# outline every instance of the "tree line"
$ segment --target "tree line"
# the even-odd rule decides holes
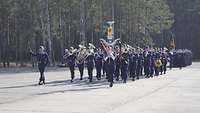
[[[195,60],[199,60],[200,58],[200,45],[199,47],[200,41],[200,30],[199,26],[200,22],[200,1],[198,0],[168,0],[168,3],[172,12],[175,16],[174,17],[175,22],[172,27],[171,30],[173,33],[174,31],[176,46],[178,48],[188,49],[192,50],[193,54],[193,59]]]
[[[14,62],[18,65],[22,66],[26,63],[32,61],[33,63],[35,59],[31,59],[28,53],[31,48],[34,51],[38,51],[38,45],[44,45],[50,56],[52,64],[62,61],[62,56],[64,53],[64,49],[71,46],[76,47],[81,43],[92,43],[98,46],[100,38],[106,38],[106,33],[107,21],[115,20],[114,26],[115,38],[120,38],[124,42],[126,42],[132,46],[139,46],[143,47],[147,45],[152,47],[155,46],[168,46],[169,38],[171,34],[174,23],[174,18],[176,13],[174,9],[173,3],[166,0],[1,0],[0,3],[0,62],[6,66],[10,62]]]

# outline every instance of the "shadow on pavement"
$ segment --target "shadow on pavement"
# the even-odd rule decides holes
[[[69,89],[57,90],[49,92],[39,93],[38,95],[52,94],[53,93],[73,91],[85,91],[92,90],[96,89],[109,88],[109,84],[105,78],[104,76],[101,80],[97,80],[95,76],[93,79],[93,82],[89,82],[87,77],[84,77],[83,80],[79,80],[79,78],[75,79],[74,82],[71,83],[71,80],[62,80],[46,82],[46,85],[44,85],[48,87],[65,86],[70,86],[70,88]],[[18,85],[14,86],[0,87],[0,89],[13,89],[29,87],[36,87],[40,85],[37,84],[31,84],[27,85]],[[123,80],[118,80],[120,81],[114,81],[114,85],[117,84],[125,84],[121,81]],[[140,79],[145,79],[145,77],[144,76],[140,76]],[[130,77],[127,81],[127,82],[130,81],[132,82],[132,80],[130,80]],[[73,87],[74,86],[76,87]]]

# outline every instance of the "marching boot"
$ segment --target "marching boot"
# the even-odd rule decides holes
[[[42,82],[41,84],[42,81],[39,81],[38,85],[42,85]]]
[[[82,78],[81,76],[79,80],[83,80],[83,76]]]
[[[72,83],[74,79],[72,77],[70,81]]]
[[[43,81],[43,85],[47,84],[46,83],[44,79]]]
[[[113,82],[110,82],[110,85],[108,86],[113,87]]]
[[[133,76],[132,81],[135,81],[135,77],[134,78]]]

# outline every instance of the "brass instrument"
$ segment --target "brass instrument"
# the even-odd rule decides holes
[[[138,53],[143,53],[144,51],[145,50],[139,47],[137,47],[136,52],[136,53],[140,54]]]
[[[64,54],[63,58],[66,59],[70,56],[76,54],[77,50],[78,49],[74,49],[73,47],[70,47],[69,51],[68,49],[65,49],[65,56]]]
[[[77,50],[78,49],[76,49],[72,50],[70,53],[69,51],[69,55],[71,55],[76,54]]]
[[[96,48],[93,44],[89,43],[89,48],[94,49]]]
[[[93,44],[89,43],[88,51],[88,55],[95,53],[94,52],[95,47],[96,48]]]
[[[79,45],[79,51],[77,53],[76,63],[79,64],[80,64],[84,63],[86,52],[85,48],[86,49],[87,48],[81,45]]]
[[[165,46],[163,49],[163,52],[167,52],[168,50]]]
[[[68,49],[65,49],[65,53],[63,57],[63,59],[67,59],[69,51]]]
[[[128,45],[124,44],[122,48],[121,49],[121,53],[123,54],[124,53],[128,53],[129,52],[129,48]]]
[[[133,47],[129,45],[126,46],[130,49],[128,50],[135,52],[136,49]]]
[[[155,67],[157,67],[158,68],[162,66],[162,63],[160,59],[156,59],[158,60],[155,60]]]
[[[86,52],[86,57],[84,58],[86,58],[91,55],[94,55],[94,49],[96,48],[93,44],[89,43],[89,46]]]

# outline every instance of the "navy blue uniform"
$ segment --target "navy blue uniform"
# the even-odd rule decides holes
[[[71,81],[72,83],[75,77],[74,73],[75,74],[74,72],[75,68],[75,64],[76,56],[73,54],[72,54],[68,56],[67,59],[68,65],[70,70],[71,76]]]
[[[166,74],[167,66],[167,62],[168,62],[166,54],[163,53],[162,56],[161,60],[162,62],[162,68],[161,66],[162,70],[161,68],[161,75],[164,71],[164,74]]]
[[[120,55],[117,55],[115,59],[115,66],[116,64],[114,75],[115,73],[116,81],[119,81],[120,71],[120,63],[121,65],[120,60]]]
[[[115,69],[115,62],[110,56],[105,62],[105,67],[106,75],[108,79],[108,82],[110,82],[110,87],[114,86],[113,85],[113,81]]]
[[[93,78],[93,74],[94,62],[94,54],[90,54],[92,55],[87,56],[86,60],[87,64],[88,76],[89,76],[88,80],[89,78],[89,82],[92,82]]]
[[[95,64],[97,75],[96,76],[99,81],[101,78],[101,72],[103,65],[103,54],[99,53],[96,53],[95,56]]]
[[[49,57],[47,53],[46,52],[40,53],[35,54],[31,52],[31,55],[36,57],[38,62],[38,67],[40,74],[39,84],[40,86],[42,81],[43,83],[44,85],[45,83],[45,78],[44,74],[45,68],[49,62]]]
[[[169,66],[171,70],[173,67],[173,53],[169,52]]]
[[[153,77],[155,68],[155,63],[154,65],[155,61],[155,54],[153,53],[151,53],[151,57],[150,70],[150,77]]]
[[[103,59],[103,76],[107,75],[106,74],[106,62],[104,60],[104,56]]]
[[[122,53],[121,66],[121,74],[123,82],[126,83],[128,75],[128,71],[129,61],[128,53],[124,53],[123,55]]]
[[[131,75],[133,82],[135,79],[136,74],[137,62],[137,56],[136,55],[138,54],[131,54],[129,62],[130,71],[130,75]]]
[[[84,62],[82,63],[77,63],[78,68],[80,73],[80,80],[84,79],[83,78],[84,68]]]
[[[151,56],[148,52],[148,54],[144,56],[144,71],[146,78],[148,78],[150,74],[150,70],[151,60]]]
[[[140,75],[141,76],[142,75],[141,71],[142,73],[143,63],[143,58],[142,54],[137,54],[137,61],[136,74],[138,80]]]

